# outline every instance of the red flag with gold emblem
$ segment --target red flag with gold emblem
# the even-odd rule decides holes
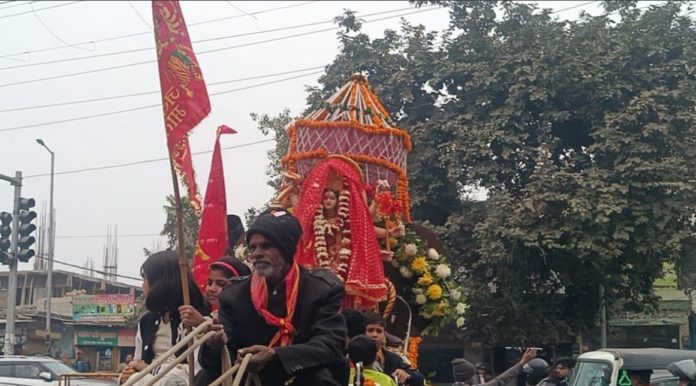
[[[208,277],[209,265],[214,261],[224,256],[228,242],[226,196],[223,165],[221,157],[220,138],[221,134],[233,134],[237,131],[223,125],[218,128],[217,136],[212,157],[211,166],[205,197],[197,246],[193,262],[192,272],[195,281],[204,293]]]
[[[197,190],[188,139],[188,133],[210,113],[211,108],[205,82],[191,44],[182,12],[178,1],[153,1],[152,5],[156,45],[158,58],[163,110],[166,129],[167,142],[172,161],[176,170],[181,177],[188,190],[188,195],[194,208],[200,210],[200,196]]]

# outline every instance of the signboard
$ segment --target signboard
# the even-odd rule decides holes
[[[657,311],[650,313],[646,312],[642,313],[623,311],[616,311],[610,316],[609,323],[612,326],[653,326],[676,325],[684,325],[688,323],[690,307],[690,302],[687,297],[685,300],[663,300],[658,302]]]
[[[118,343],[118,333],[116,330],[112,331],[99,329],[86,328],[81,328],[76,331],[76,345],[81,346],[104,346],[115,347]]]
[[[134,295],[130,294],[102,294],[98,295],[76,295],[72,297],[73,320],[78,321],[106,321],[123,322],[129,316],[133,315],[135,307]]]

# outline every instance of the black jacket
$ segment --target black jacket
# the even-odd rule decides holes
[[[141,358],[145,363],[150,364],[154,358],[154,338],[161,322],[161,317],[159,313],[151,312],[147,312],[140,320],[138,324],[138,334],[136,337],[136,341],[140,340],[136,345],[136,349],[134,355],[136,359]],[[175,345],[180,339],[179,335],[180,335],[179,329],[181,322],[177,315],[177,317],[170,320],[170,324],[172,340],[171,345]]]
[[[396,369],[402,369],[412,376],[405,382],[406,385],[413,386],[422,386],[424,383],[424,376],[416,369],[411,368],[399,355],[383,348],[384,360],[383,372],[388,375],[391,375]]]
[[[142,359],[145,363],[150,364],[153,360],[155,355],[154,350],[154,343],[155,335],[161,322],[161,314],[149,311],[141,317],[138,323],[138,330],[136,338],[136,344],[134,358],[138,359]],[[171,345],[177,344],[184,336],[184,328],[178,313],[172,315],[170,321],[171,334],[172,338]],[[204,316],[210,314],[205,308],[197,310]],[[176,353],[177,357],[188,348],[184,347]]]
[[[290,346],[275,348],[276,354],[275,358],[263,368],[259,375],[265,386],[283,385],[285,381],[294,376],[298,377],[296,384],[307,374],[312,374],[312,384],[324,384],[313,380],[318,374],[331,376],[341,384],[348,384],[348,366],[342,353],[346,334],[345,320],[339,312],[344,293],[344,287],[337,277],[326,269],[308,270],[300,267],[299,290],[295,313],[292,323],[297,331]],[[224,290],[220,297],[219,319],[223,326],[228,339],[227,345],[232,359],[236,357],[237,350],[254,345],[268,345],[278,330],[276,326],[268,325],[255,309],[251,301],[250,289],[251,277],[243,277],[232,281]],[[275,295],[269,287],[268,310],[276,316],[283,316],[287,314],[285,303],[285,282],[280,282]],[[218,373],[220,366],[220,354],[205,346],[200,352],[200,363],[207,371]]]

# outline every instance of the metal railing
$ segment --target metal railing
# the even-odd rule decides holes
[[[131,386],[137,382],[158,367],[167,362],[165,367],[160,369],[151,380],[147,382],[146,386],[151,386],[161,379],[180,364],[199,347],[204,344],[215,335],[215,331],[210,331],[206,332],[213,323],[212,321],[208,320],[197,327],[188,334],[179,342],[163,354],[156,359],[144,369],[130,376],[123,386]],[[224,386],[239,386],[241,385],[245,375],[247,375],[244,385],[251,385],[262,386],[259,376],[254,373],[247,373],[247,367],[253,354],[247,354],[241,362],[232,366],[230,356],[225,347],[222,351],[222,365],[223,371],[220,377],[219,377],[208,386],[221,386],[224,382]],[[169,359],[177,354],[176,353],[187,345],[189,347],[172,361]],[[195,339],[199,334],[203,334],[201,338]]]
[[[78,373],[60,374],[58,381],[58,386],[70,386],[73,379],[106,379],[104,380],[114,379],[118,378],[120,374],[115,372],[92,372],[90,373]]]

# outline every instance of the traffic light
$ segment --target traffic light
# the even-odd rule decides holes
[[[37,216],[36,212],[29,210],[35,206],[35,199],[20,198],[19,205],[19,222],[18,231],[19,235],[18,246],[19,251],[17,255],[17,259],[22,262],[28,262],[30,258],[35,255],[35,251],[29,248],[35,243],[36,239],[31,234],[36,230],[36,226],[31,223]]]
[[[11,257],[9,250],[11,246],[11,239],[10,239],[12,232],[11,228],[12,220],[12,214],[5,212],[1,212],[0,215],[0,264],[10,265],[9,264]]]

